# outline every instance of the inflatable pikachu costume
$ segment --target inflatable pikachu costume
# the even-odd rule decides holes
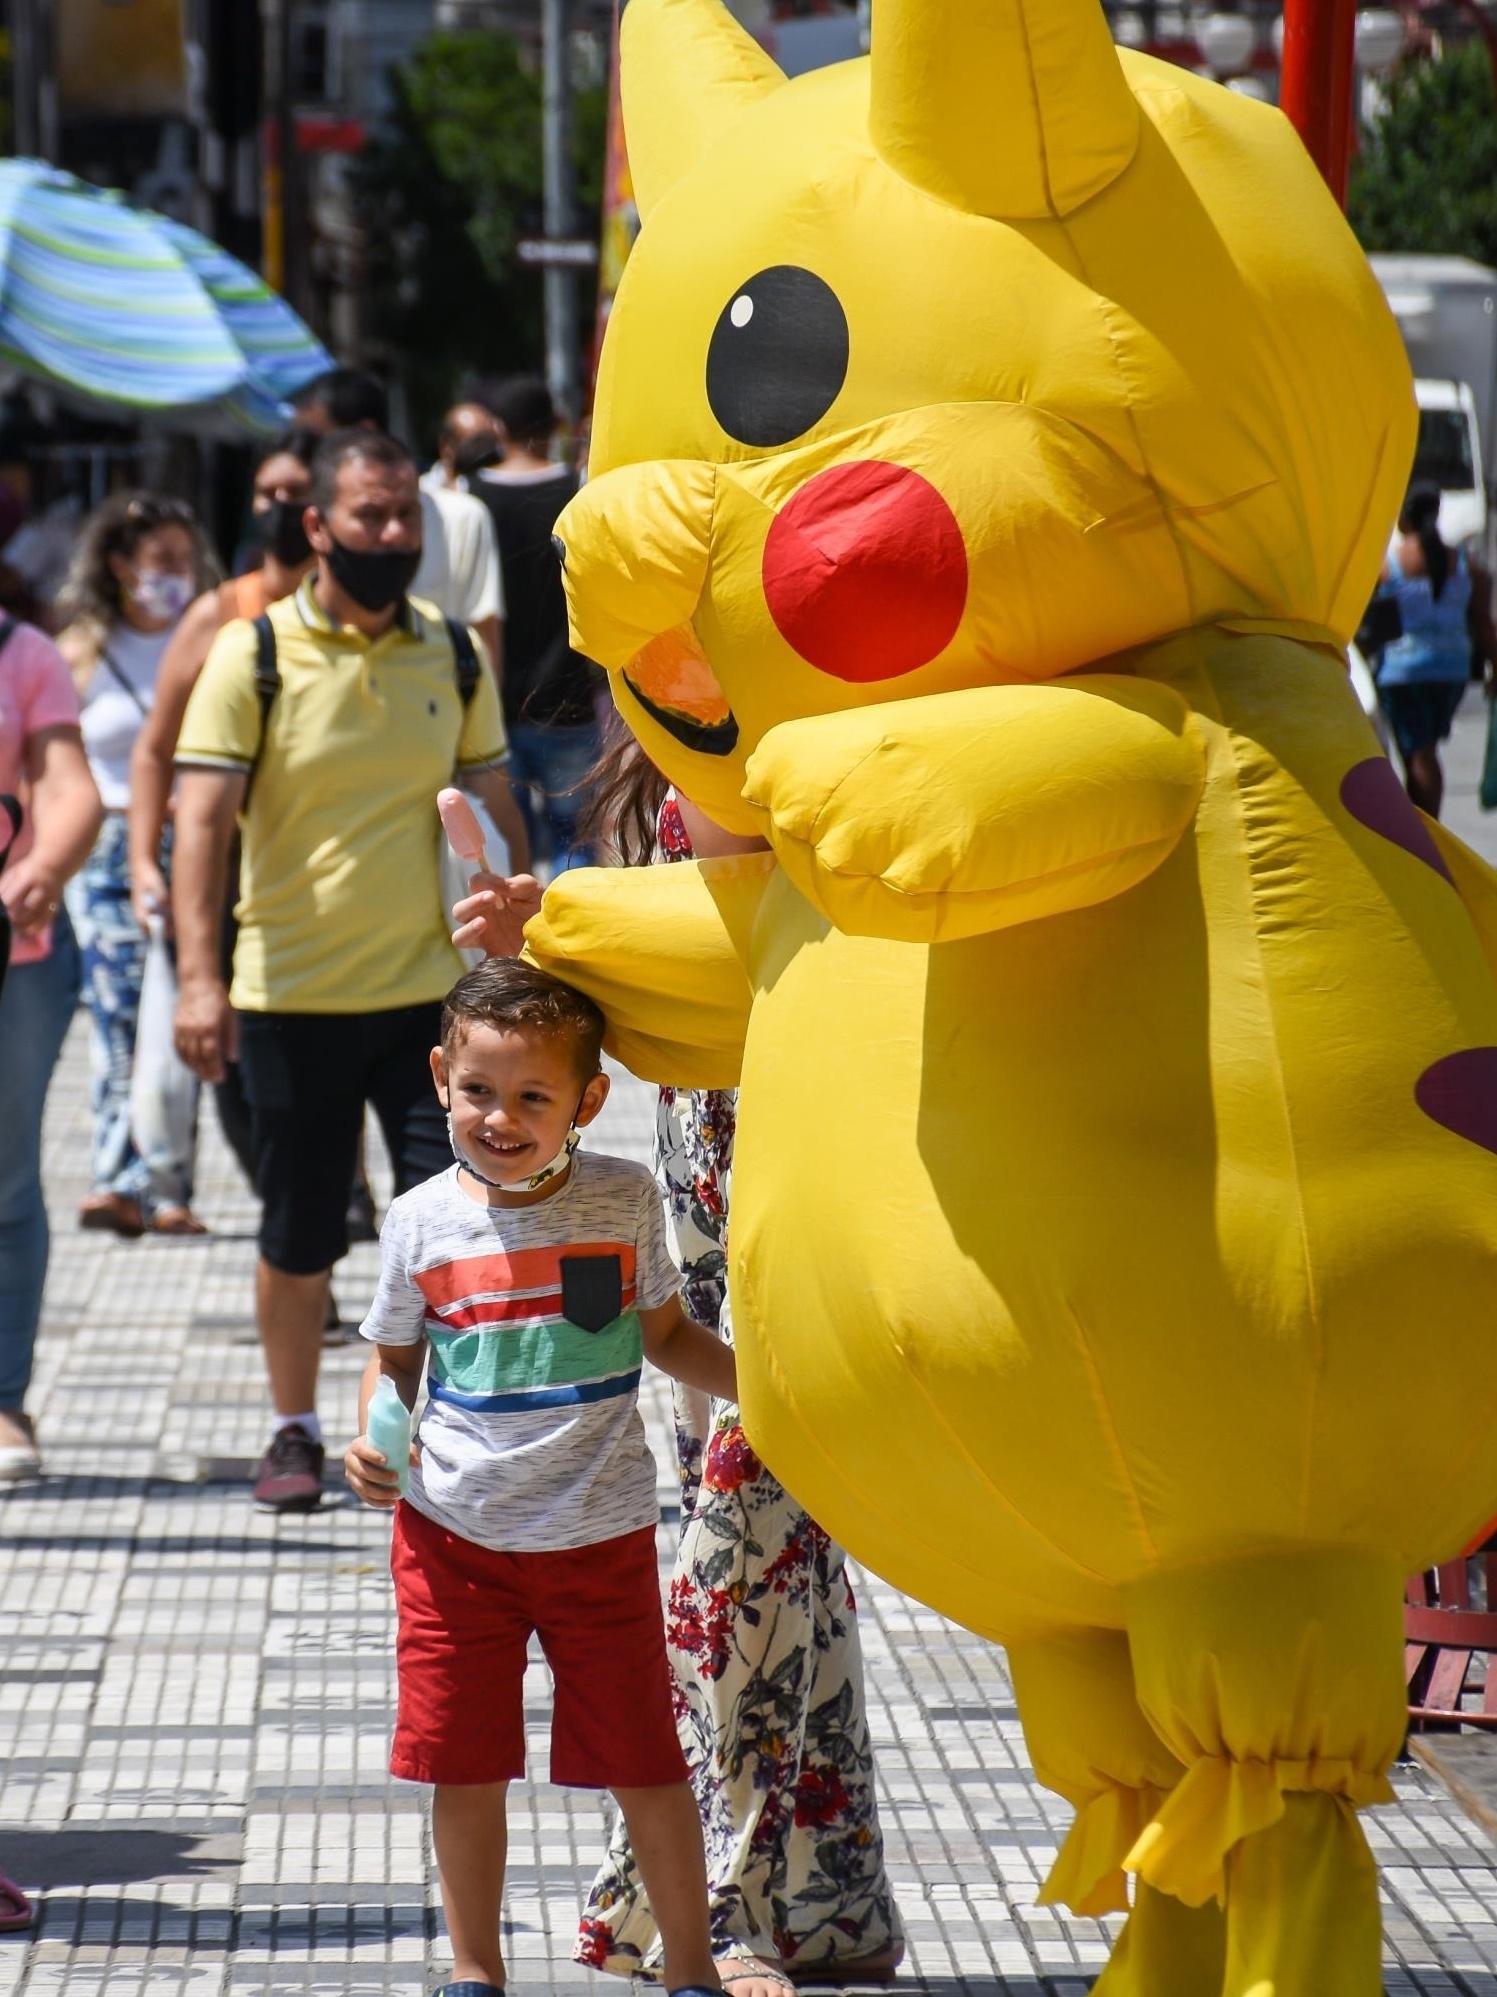
[[[1376,1878],[1355,1810],[1382,1798],[1402,1729],[1400,1592],[1407,1571],[1461,1546],[1497,1507],[1497,877],[1410,807],[1349,691],[1342,648],[1368,598],[1410,463],[1416,415],[1396,330],[1359,251],[1288,123],[1275,111],[1112,45],[1097,0],[875,0],[872,58],[787,82],[715,0],[631,0],[622,25],[626,130],[644,225],[608,327],[588,485],[560,522],[576,644],[609,668],[617,705],[659,767],[722,825],[767,836],[765,857],[562,877],[530,929],[530,951],[601,1000],[619,1056],[648,1079],[741,1087],[731,1272],[745,1411],[756,1447],[814,1515],[891,1582],[1007,1645],[1035,1768],[1079,1813],[1046,1890],[1084,1913],[1134,1908],[1099,1990],[1136,1997],[1372,1997],[1380,1988]]]

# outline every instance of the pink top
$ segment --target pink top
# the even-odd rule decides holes
[[[31,740],[44,729],[79,725],[80,709],[71,674],[57,647],[44,633],[27,623],[17,623],[0,653],[0,791],[19,796],[26,810],[21,833],[9,856],[12,863],[29,849],[33,835],[26,784],[26,749]],[[53,932],[50,926],[31,937],[12,936],[12,963],[36,962],[50,953]]]

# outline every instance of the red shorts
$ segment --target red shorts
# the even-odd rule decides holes
[[[524,1675],[529,1637],[537,1633],[555,1682],[549,1775],[556,1784],[593,1788],[653,1787],[687,1780],[687,1768],[674,1724],[653,1527],[581,1548],[539,1552],[499,1552],[468,1542],[402,1502],[397,1508],[391,1552],[397,1607],[398,1716],[390,1772],[400,1778],[445,1785],[480,1785],[520,1778],[525,1773]]]

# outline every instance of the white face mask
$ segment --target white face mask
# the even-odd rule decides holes
[[[458,1142],[450,1111],[447,1116],[448,1140],[454,1156],[460,1166],[487,1187],[512,1193],[533,1192],[561,1175],[567,1169],[580,1142],[580,1132],[574,1124],[570,1127],[561,1149],[546,1165],[516,1181],[506,1182],[491,1178],[477,1168]]]
[[[150,619],[163,621],[174,620],[180,617],[197,592],[193,576],[153,569],[138,569],[130,592],[134,603]]]

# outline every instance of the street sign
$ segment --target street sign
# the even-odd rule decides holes
[[[584,239],[546,238],[520,238],[516,245],[516,255],[523,265],[589,268],[597,263],[599,252],[596,242]]]

